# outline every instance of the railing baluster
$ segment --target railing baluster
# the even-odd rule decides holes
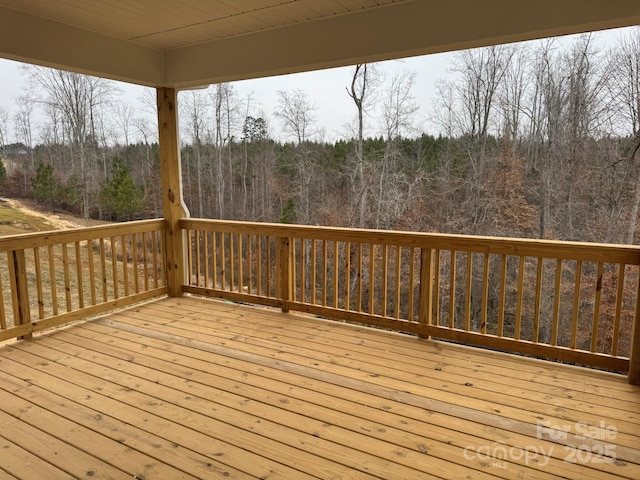
[[[375,290],[375,245],[370,243],[369,248],[369,307],[368,314],[375,314],[374,294]]]
[[[94,246],[93,239],[89,239],[87,242],[87,251],[89,270],[90,289],[90,293],[91,305],[96,305],[97,302],[96,295],[95,266],[94,263],[95,258],[94,253]]]
[[[538,257],[537,260],[536,285],[535,296],[535,302],[533,320],[533,334],[532,339],[533,343],[538,343],[539,339],[539,328],[541,307],[542,289],[542,282],[544,262],[542,257]]]
[[[253,291],[254,279],[253,271],[254,273],[253,262],[254,235],[249,234],[247,237],[247,264],[248,286],[248,292],[250,295]]]
[[[577,345],[577,334],[579,319],[580,297],[581,290],[582,270],[582,261],[578,260],[576,265],[575,282],[574,293],[573,297],[574,297],[572,314],[571,333],[570,348],[575,349]]]
[[[221,279],[221,289],[226,291],[226,267],[225,244],[225,233],[221,231],[220,236],[220,257]]]
[[[387,316],[388,292],[388,245],[384,244],[382,248],[383,252],[382,263],[382,299],[381,297],[382,305],[382,316]]]
[[[408,297],[408,316],[407,320],[413,322],[414,320],[414,305],[415,271],[415,247],[409,247],[409,274]]]
[[[132,251],[132,273],[134,281],[134,291],[136,294],[140,292],[139,285],[139,266],[138,251],[137,234],[133,233],[131,236],[132,246],[131,245]]]
[[[594,308],[594,312],[591,336],[591,344],[590,348],[591,352],[596,352],[598,344],[598,334],[600,313],[601,297],[603,282],[603,265],[602,261],[597,263],[596,286]]]
[[[618,353],[618,348],[620,329],[620,323],[622,312],[622,305],[624,294],[624,288],[626,264],[618,264],[618,271],[616,299],[613,330],[611,355],[616,356]]]
[[[232,233],[229,233],[229,280],[229,290],[234,292],[235,286],[235,265],[234,252],[235,254],[234,247],[235,244],[234,239],[236,234]]]
[[[344,308],[351,311],[351,242],[346,242],[345,247],[345,291]]]
[[[123,282],[124,286],[124,295],[125,297],[129,296],[130,291],[129,284],[128,251],[127,244],[127,238],[125,235],[121,235],[122,257]]]
[[[457,263],[457,251],[451,249],[450,264],[450,274],[449,297],[449,328],[455,328],[455,321],[456,299],[456,285]]]
[[[339,245],[337,241],[334,241],[333,244],[333,307],[338,309],[339,272]]]
[[[401,290],[401,247],[396,246],[395,269],[395,302],[394,317],[399,320],[400,317],[400,312]]]
[[[434,308],[432,324],[436,325],[440,325],[440,249],[436,249],[434,252],[434,283],[433,292],[434,298],[433,302],[434,304]],[[411,264],[413,267],[413,258]]]
[[[433,319],[433,249],[429,248],[421,248],[421,255],[420,280],[419,317],[420,324],[432,325]]]
[[[7,328],[6,313],[5,308],[4,291],[2,281],[2,275],[0,275],[0,330],[3,330]]]
[[[293,288],[293,275],[292,248],[292,238],[282,237],[279,238],[280,264],[280,285],[281,289],[279,295],[284,302],[281,310],[285,313],[289,312],[289,307],[288,302],[292,300]]]
[[[116,237],[111,237],[110,242],[111,240],[111,253],[112,271],[113,291],[114,289],[113,296],[114,300],[119,298],[119,288],[118,271],[117,264],[118,262],[117,258],[118,254],[117,249],[117,242]]]
[[[157,237],[156,232],[151,232],[151,249],[153,252],[153,287],[158,289],[158,241]]]
[[[362,286],[363,264],[363,246],[362,242],[358,242],[358,251],[357,255],[358,255],[357,278],[357,303],[358,301],[357,310],[358,312],[362,312]]]
[[[36,272],[36,285],[37,291],[38,313],[38,318],[41,319],[45,318],[44,305],[43,286],[42,271],[39,252],[39,247],[33,247],[33,253],[34,261]]]
[[[149,290],[149,280],[148,247],[148,240],[146,232],[142,232],[142,241],[143,261],[143,265],[144,287],[145,291]]]
[[[507,256],[502,254],[501,259],[500,280],[499,297],[498,320],[497,336],[502,337],[504,333],[505,305],[506,301],[506,293],[507,271]]]
[[[210,259],[209,244],[208,240],[210,235],[208,231],[203,231],[203,253],[204,259],[203,257],[204,269],[204,286],[208,289],[210,285],[209,280],[209,271]]]
[[[69,262],[67,244],[63,242],[61,245],[63,257],[64,288],[65,288],[66,311],[68,312],[72,311],[71,287],[70,285]]]
[[[300,287],[300,300],[303,304],[306,300],[306,266],[306,239],[301,237],[300,242],[300,273],[299,277]]]
[[[558,340],[558,336],[560,317],[560,299],[561,291],[562,269],[562,259],[557,259],[556,262],[555,281],[554,290],[554,301],[552,322],[551,341],[550,340],[551,345],[557,345]]]
[[[291,237],[289,247],[289,253],[291,257],[292,263],[290,267],[290,271],[289,275],[290,275],[289,281],[292,287],[292,292],[289,300],[295,300],[296,296],[297,275],[295,266],[296,246],[296,239],[292,238]]]
[[[83,277],[81,255],[80,246],[80,242],[76,241],[74,245],[75,249],[76,275],[77,273],[77,294],[78,296],[79,308],[84,308],[84,298]]]
[[[270,236],[265,236],[266,260],[265,272],[266,294],[267,298],[271,296],[271,259]]]
[[[100,238],[99,242],[100,252],[100,259],[101,275],[102,275],[101,279],[103,299],[103,302],[107,302],[108,298],[108,283],[106,265],[106,255],[104,238]]]
[[[516,340],[520,340],[521,329],[522,313],[523,304],[524,286],[525,264],[525,257],[520,255],[519,260],[517,294],[516,317],[515,322],[514,337]]]
[[[243,250],[243,234],[238,234],[237,248],[238,252],[237,254],[238,260],[238,291],[243,294],[244,290],[244,282],[243,269],[244,271],[243,264],[244,259]]]
[[[262,288],[262,239],[262,235],[256,235],[256,269],[257,283],[256,287],[258,295],[263,295]]]
[[[486,334],[487,332],[488,314],[489,292],[489,254],[484,252],[483,257],[483,276],[482,283],[483,287],[482,298],[481,329],[481,333]]]
[[[212,234],[212,242],[211,246],[212,250],[212,274],[213,288],[216,289],[218,288],[218,268],[217,259],[218,255],[217,248],[217,240],[218,232],[213,231]],[[223,289],[222,285],[220,288]]]
[[[311,243],[311,303],[316,305],[317,287],[317,249],[316,240],[312,238]]]
[[[281,260],[282,247],[280,243],[280,237],[274,237],[275,255],[275,262],[274,266],[275,276],[274,280],[275,286],[275,292],[273,296],[276,298],[282,298],[282,258]]]
[[[322,287],[322,305],[327,307],[327,284],[328,278],[327,280],[328,272],[328,245],[326,240],[322,240],[322,251],[323,259],[322,264],[323,264]]]
[[[466,271],[465,300],[465,330],[470,332],[471,328],[471,302],[473,279],[472,265],[473,263],[473,253],[470,251],[467,252]]]
[[[201,273],[201,260],[202,258],[200,248],[200,233],[199,229],[194,231],[195,237],[195,244],[194,249],[193,258],[188,261],[188,269],[191,274],[192,270],[192,262],[195,262],[195,285],[200,287]],[[191,245],[191,240],[189,240],[188,244]],[[191,248],[188,249],[191,251]]]

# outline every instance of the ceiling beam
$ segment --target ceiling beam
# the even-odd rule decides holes
[[[640,0],[538,0],[534,1],[508,0],[449,0],[436,2],[416,0],[306,23],[297,24],[267,31],[188,46],[165,51],[165,80],[167,85],[177,88],[333,67],[510,42],[640,24]]]
[[[0,6],[0,57],[33,64],[63,69],[128,82],[151,86],[164,84],[163,59],[162,52],[112,38],[32,15],[5,8]]]
[[[640,0],[432,0],[407,0],[382,7],[264,31],[167,50],[163,52],[0,6],[0,57],[155,87],[187,88],[222,82],[398,58],[550,36],[640,24]]]

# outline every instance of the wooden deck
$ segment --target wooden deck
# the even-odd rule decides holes
[[[626,377],[301,316],[212,300],[186,297],[157,300],[0,349],[0,479],[110,478],[147,480],[236,478],[281,479],[386,479],[459,478],[551,479],[640,478],[640,387],[628,385]]]

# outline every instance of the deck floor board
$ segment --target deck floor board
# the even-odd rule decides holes
[[[32,479],[37,468],[39,478],[137,478],[146,480],[175,478],[350,479],[436,479],[443,478],[506,479],[640,479],[640,387],[628,385],[624,376],[435,341],[266,309],[191,297],[161,299],[125,309],[94,320],[0,348],[0,478]],[[602,425],[614,428],[608,439],[583,437],[580,433],[602,434]],[[565,435],[541,429],[540,422],[570,430]],[[596,454],[605,446],[615,459]]]
[[[399,350],[388,350],[383,343],[377,348],[372,348],[372,342],[366,347],[357,343],[353,344],[345,341],[346,336],[329,331],[319,332],[311,326],[305,329],[298,326],[289,329],[275,322],[263,322],[259,324],[260,330],[256,333],[257,324],[245,327],[229,324],[229,320],[216,322],[215,328],[211,330],[211,322],[205,319],[198,319],[191,323],[223,338],[234,338],[240,335],[250,335],[263,345],[271,344],[278,350],[282,350],[282,345],[298,344],[304,346],[304,352],[316,354],[312,358],[341,364],[345,366],[359,362],[356,368],[368,367],[377,374],[389,373],[394,376],[400,372],[416,378],[422,378],[454,385],[462,385],[473,382],[473,386],[493,393],[504,392],[519,399],[526,398],[535,402],[550,403],[555,407],[559,406],[581,410],[594,408],[597,404],[599,416],[640,425],[640,416],[635,411],[638,402],[618,398],[604,397],[576,390],[569,395],[566,388],[551,390],[546,385],[543,393],[539,387],[542,382],[526,380],[500,375],[482,368],[476,364],[457,366],[455,357],[448,361],[434,361],[431,356],[410,357]],[[161,321],[162,311],[157,311],[157,321]],[[549,394],[557,395],[549,402]],[[388,365],[393,365],[393,370],[389,369]]]

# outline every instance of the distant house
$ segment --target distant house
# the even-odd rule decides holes
[[[22,143],[15,143],[0,147],[0,156],[4,161],[7,172],[10,176],[21,164],[21,163],[30,158],[31,151],[32,149]]]
[[[16,143],[3,146],[2,149],[3,156],[8,159],[19,158],[30,154],[31,148],[27,146],[22,143]]]

